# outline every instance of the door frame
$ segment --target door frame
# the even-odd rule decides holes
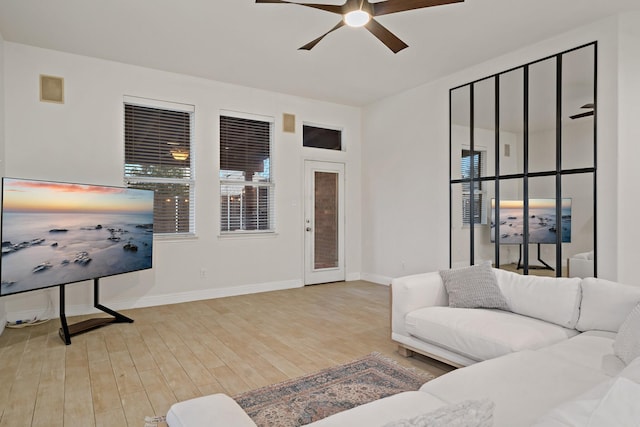
[[[346,164],[342,162],[325,161],[304,159],[304,196],[303,219],[303,270],[304,284],[308,285],[333,282],[346,280],[345,243],[346,209],[345,202],[346,182],[345,178]],[[315,189],[313,175],[316,171],[338,173],[338,267],[323,269],[314,269],[314,251],[315,231],[313,226],[315,217],[314,206],[314,197]],[[307,231],[308,226],[312,229]]]

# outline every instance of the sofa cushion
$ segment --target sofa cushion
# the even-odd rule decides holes
[[[236,402],[230,397],[222,393],[218,393],[188,400],[176,403],[172,405],[167,414],[166,421],[169,426],[174,427],[199,427],[210,426],[215,420],[215,425],[241,427],[256,427],[256,425],[252,420]]]
[[[615,354],[626,364],[628,364],[635,359],[640,356],[640,303],[630,313],[620,328],[613,346]]]
[[[330,416],[307,425],[309,427],[351,427],[356,426],[379,427],[398,419],[400,417],[410,417],[417,416],[423,413],[432,411],[446,405],[447,403],[436,397],[430,394],[417,391],[410,391],[401,393],[377,400]]]
[[[625,364],[614,354],[613,346],[616,336],[614,332],[600,331],[588,331],[566,340],[543,348],[536,351],[549,354],[563,359],[568,362],[601,372],[610,376],[614,376],[618,374],[625,368]]]
[[[499,269],[493,270],[502,293],[512,311],[516,313],[550,322],[564,327],[574,329],[578,320],[581,295],[580,278],[566,278],[544,277],[529,275],[523,275]]]
[[[633,381],[640,384],[640,356],[631,362],[620,372],[619,376],[624,377]]]
[[[406,317],[406,330],[413,336],[425,341],[459,353],[477,361],[490,359],[509,353],[526,349],[535,349],[561,341],[575,335],[577,331],[539,320],[500,310],[472,309],[441,307],[425,307],[409,313]]]
[[[628,427],[637,427],[640,416],[640,405],[636,405],[640,398],[640,385],[624,377],[618,377],[600,384],[583,394],[560,405],[544,415],[533,427],[577,427],[590,426],[594,427],[605,426]]]
[[[640,301],[640,287],[622,284],[602,279],[594,278],[587,278],[582,281],[582,300],[580,310],[580,316],[575,328],[581,331],[594,330],[602,330],[606,331],[617,332],[627,316],[631,311]]]
[[[473,266],[439,271],[448,295],[450,307],[463,308],[493,308],[505,310],[509,310],[509,307],[497,284],[496,278],[489,262]]]
[[[412,418],[398,420],[387,424],[383,427],[492,427],[492,425],[494,403],[487,399],[480,400],[468,400],[445,406],[428,413],[422,414]]]
[[[526,350],[455,370],[426,383],[419,389],[448,402],[453,402],[470,399],[488,398],[495,403],[494,418],[494,427],[530,426],[543,414],[548,412],[559,404],[576,396],[610,378],[597,371],[577,365],[549,354]]]

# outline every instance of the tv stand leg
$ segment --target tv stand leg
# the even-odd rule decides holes
[[[60,285],[60,315],[61,327],[59,331],[59,335],[66,345],[71,345],[71,336],[77,335],[112,323],[133,323],[134,320],[126,316],[100,304],[99,301],[99,279],[94,279],[94,307],[112,316],[105,318],[93,318],[82,321],[72,325],[67,324],[65,312],[65,292],[64,285]]]
[[[528,268],[531,269],[539,269],[555,271],[553,267],[552,267],[541,258],[541,245],[539,242],[537,245],[537,259],[543,266],[529,265]],[[519,250],[519,259],[517,265],[517,269],[523,269],[522,260],[522,243]]]
[[[61,327],[59,331],[59,335],[66,345],[70,345],[71,343],[69,328],[67,322],[65,310],[65,285],[60,285],[60,315]]]

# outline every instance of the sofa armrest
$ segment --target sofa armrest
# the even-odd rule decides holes
[[[594,273],[594,262],[593,260],[578,258],[569,258],[567,263],[568,265],[569,277],[575,277],[584,278],[593,277]]]
[[[408,336],[404,323],[406,315],[410,312],[422,307],[435,306],[448,306],[448,296],[440,275],[438,272],[426,273],[402,277],[393,279],[391,284],[392,300],[391,298],[392,311],[391,309],[392,332],[402,335]]]

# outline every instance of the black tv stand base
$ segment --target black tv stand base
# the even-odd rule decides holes
[[[551,266],[541,259],[541,247],[540,249],[541,244],[537,242],[537,260],[543,265],[528,265],[528,269],[548,270],[555,271]],[[522,244],[520,244],[519,254],[519,258],[517,266],[517,269],[523,269],[524,267],[522,264]]]
[[[65,285],[60,285],[60,315],[61,327],[59,330],[59,336],[67,346],[71,344],[71,337],[113,323],[133,323],[134,320],[104,306],[99,303],[99,279],[94,279],[94,307],[112,316],[108,317],[93,318],[78,322],[74,324],[68,325],[65,312]]]

